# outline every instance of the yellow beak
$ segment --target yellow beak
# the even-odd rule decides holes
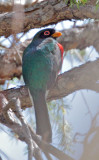
[[[61,36],[63,34],[60,32],[54,32],[56,33],[52,34],[52,37],[56,38]]]

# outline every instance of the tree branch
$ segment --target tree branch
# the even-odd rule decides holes
[[[31,134],[30,129],[21,112],[21,107],[20,100],[15,98],[11,99],[10,101],[6,103],[7,99],[6,99],[3,94],[3,96],[0,95],[0,99],[3,104],[4,100],[5,102],[3,106],[3,111],[0,115],[0,122],[7,126],[7,127],[11,128],[13,132],[17,133],[17,134],[20,138],[18,139],[22,139],[21,140],[26,142],[28,146],[28,160],[32,160],[33,154],[37,160],[42,160],[42,158],[39,147],[37,145],[33,140]],[[14,113],[15,115],[19,120],[21,124],[21,126],[13,115]],[[19,130],[19,135],[18,132],[18,128]]]
[[[65,52],[66,51],[72,49],[76,49],[74,48],[82,50],[83,49],[90,46],[94,46],[99,53],[99,37],[97,33],[99,32],[99,22],[95,22],[93,23],[89,23],[89,24],[78,27],[73,28],[66,30],[65,29],[62,33],[62,35],[59,39],[58,37],[58,40],[64,47]]]
[[[99,32],[99,27],[98,22],[95,22],[81,27],[69,29],[62,32],[62,35],[59,39],[58,37],[58,42],[62,44],[64,48],[65,51],[69,51],[68,50],[77,48],[78,49],[83,49],[89,46],[94,46],[99,53],[99,37],[97,33]],[[10,49],[6,49],[4,54],[0,56],[0,84],[4,84],[5,80],[8,79],[12,79],[14,76],[19,77],[22,73],[21,63],[19,55],[19,54],[20,54],[22,56],[23,51],[25,48],[30,42],[31,41],[27,41],[25,42],[20,44],[16,46],[17,50],[17,51],[16,51],[14,47]],[[17,52],[20,52],[18,54]]]
[[[33,28],[43,27],[44,26],[59,22],[59,21],[71,19],[81,19],[88,18],[99,19],[99,9],[96,10],[96,6],[90,5],[90,3],[83,6],[79,6],[79,10],[75,4],[72,8],[67,6],[65,2],[60,0],[50,0],[48,1],[44,1],[36,4],[30,7],[25,9],[25,11],[23,11],[24,15],[24,17],[23,28],[21,28],[20,32],[25,32]],[[2,15],[0,18],[0,36],[4,36],[4,34],[6,38],[7,37],[15,32],[12,31],[12,20],[15,15],[15,14],[19,14],[19,12],[9,12],[11,13],[2,14]],[[18,27],[19,24],[16,23],[18,22],[17,20],[13,22],[14,26],[16,26]],[[23,21],[23,17],[21,16],[17,16],[20,17],[20,22],[22,22]],[[19,31],[17,28],[16,32],[17,33],[19,33]],[[20,14],[22,14],[21,11]]]
[[[12,101],[14,105],[16,113],[17,114],[15,114],[20,121],[22,125],[24,131],[24,135],[25,134],[27,138],[28,150],[28,160],[32,160],[34,148],[35,148],[34,145],[30,132],[30,131],[26,122],[21,112],[23,112],[21,110],[21,106],[20,101],[18,98],[17,101],[15,97],[13,100],[12,98]]]
[[[72,158],[64,153],[53,146],[41,140],[40,139],[34,132],[29,125],[25,122],[24,118],[21,113],[20,110],[20,106],[19,99],[18,101],[15,97],[14,99],[11,99],[7,104],[4,109],[3,113],[0,114],[0,122],[8,127],[12,129],[12,131],[16,133],[18,136],[18,137],[21,141],[25,141],[27,144],[31,146],[32,147],[30,147],[32,151],[31,150],[31,154],[32,154],[32,152],[34,148],[33,149],[30,142],[29,142],[30,140],[33,144],[34,140],[37,145],[35,146],[39,146],[44,153],[48,153],[46,154],[47,158],[51,157],[50,158],[52,157],[48,156],[49,153],[53,155],[59,159],[60,160],[73,160]],[[21,123],[21,125],[14,120],[14,117],[11,117],[8,113],[8,111],[10,111],[14,112],[16,116],[17,116]],[[30,155],[29,156],[29,160],[33,158],[31,157],[34,155]],[[36,160],[42,160],[40,155],[40,157]],[[4,96],[2,99],[4,101],[3,99],[5,98],[6,99]]]
[[[99,92],[99,73],[98,75],[99,69],[99,59],[96,60],[91,62],[87,62],[87,63],[73,69],[60,75],[56,82],[56,83],[53,89],[51,90],[50,91],[48,96],[47,101],[49,101],[61,98],[70,94],[78,90],[82,89],[86,89],[93,90]],[[29,96],[27,88],[24,85],[23,87],[11,89],[3,91],[0,92],[0,93],[6,97],[8,101],[14,97],[19,98],[21,102],[21,106],[22,108],[31,107],[32,105]],[[2,112],[2,108],[0,108],[1,113]]]

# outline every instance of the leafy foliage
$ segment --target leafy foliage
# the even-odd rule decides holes
[[[54,135],[53,137],[53,141],[54,139],[53,144],[54,142],[57,147],[64,151],[68,150],[69,152],[70,150],[72,140],[71,135],[71,128],[70,124],[67,123],[69,122],[67,122],[65,117],[67,112],[67,108],[70,109],[70,107],[67,101],[67,99],[59,99],[61,100],[56,100],[48,103],[48,110],[49,108],[50,117],[52,125],[53,135]]]
[[[79,9],[80,4],[81,5],[85,5],[88,1],[89,0],[65,0],[66,4],[70,6],[70,7],[74,7],[73,6],[75,3]]]
[[[99,0],[97,0],[96,3],[96,9],[98,9],[99,7]]]

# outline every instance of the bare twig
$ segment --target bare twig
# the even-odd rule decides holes
[[[21,108],[20,101],[19,99],[15,100],[17,99],[13,99],[13,102],[15,106],[15,110],[16,110],[15,114],[20,121],[21,121],[22,127],[24,131],[24,135],[27,137],[28,151],[28,160],[32,160],[33,154],[33,150],[34,146],[33,145],[33,141],[31,136],[30,131],[26,122],[21,112]]]
[[[24,118],[21,113],[20,100],[15,98],[14,98],[6,105],[7,106],[3,108],[3,115],[6,121],[8,122],[5,124],[9,127],[10,126],[14,132],[15,131],[16,131],[15,127],[17,124],[17,128],[21,127],[21,129],[19,130],[23,130],[20,132],[23,132],[24,133],[25,141],[28,145],[28,160],[32,160],[33,154],[36,157],[41,157],[38,159],[42,160],[39,148],[38,147],[34,141],[33,140],[31,136],[31,134],[27,124],[24,119]],[[9,117],[8,111],[10,110],[11,113],[11,109],[12,109],[17,117],[20,121],[22,125],[23,126],[19,126],[21,125],[17,123],[13,117],[11,117],[13,118]],[[37,151],[38,153],[39,151],[38,156],[35,155],[36,153],[37,155]],[[18,135],[18,130],[17,133]]]
[[[49,153],[44,152],[45,155],[48,160],[53,160]]]
[[[20,108],[20,101],[16,99],[11,100],[9,103],[8,103],[6,107],[8,108],[3,111],[7,113],[5,114],[0,114],[0,122],[2,123],[13,130],[13,132],[15,132],[18,136],[20,140],[24,141],[28,144],[30,148],[28,149],[30,149],[28,159],[30,160],[33,155],[33,151],[32,150],[36,147],[39,146],[44,153],[46,153],[46,157],[50,159],[48,160],[51,160],[51,158],[49,154],[49,153],[53,155],[59,159],[60,160],[73,160],[72,158],[64,153],[53,146],[47,143],[46,143],[39,138],[34,132],[31,128],[25,121],[21,113]],[[8,112],[8,111],[10,107],[17,117],[21,122],[22,123],[21,125],[9,117]],[[40,151],[39,154],[39,158],[36,160],[42,160],[42,158],[40,154]],[[36,146],[35,145],[33,146],[34,143],[33,142],[35,141]],[[7,121],[6,123],[6,119],[7,117]],[[36,151],[38,151],[37,149]],[[37,157],[36,155],[35,157]]]
[[[64,152],[61,151],[50,144],[47,143],[39,139],[39,137],[35,134],[31,128],[30,129],[32,137],[37,144],[42,150],[44,152],[49,153],[56,157],[60,160],[73,160],[73,158],[72,158],[64,153]]]
[[[13,101],[15,105],[15,114],[20,121],[21,121],[22,127],[24,129],[22,129],[24,132],[25,137],[27,138],[28,150],[28,160],[32,160],[33,154],[37,160],[42,160],[42,158],[39,147],[37,145],[33,140],[31,135],[30,130],[27,123],[26,122],[21,112],[23,111],[21,111],[21,107],[20,100],[19,99],[15,100],[17,99],[13,99]]]
[[[0,149],[0,154],[1,154],[7,159],[5,160],[10,160],[10,158],[6,155],[8,154],[4,153],[5,152]],[[1,157],[0,155],[0,160],[3,160]]]

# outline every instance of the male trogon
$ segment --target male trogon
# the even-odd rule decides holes
[[[49,118],[48,111],[46,103],[46,96],[48,92],[54,85],[58,74],[61,68],[63,59],[63,49],[62,45],[57,42],[56,39],[57,37],[61,36],[61,33],[60,32],[56,32],[54,29],[50,28],[46,28],[38,32],[34,37],[32,41],[25,50],[23,54],[22,65],[22,70],[23,76],[25,83],[29,89],[30,93],[34,103],[35,112],[36,122],[36,133],[42,136],[43,140],[50,142],[52,141],[52,133],[51,126]]]

